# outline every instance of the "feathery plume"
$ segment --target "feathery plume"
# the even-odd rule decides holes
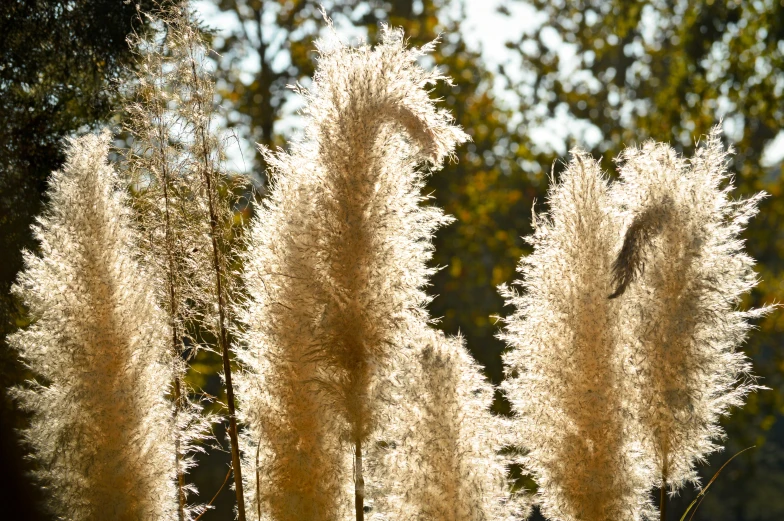
[[[248,329],[261,337],[247,345],[243,359],[250,369],[245,378],[273,383],[265,375],[289,371],[298,395],[311,392],[330,421],[332,432],[354,448],[355,514],[360,521],[364,516],[363,447],[375,427],[383,387],[396,349],[402,349],[411,331],[419,331],[428,321],[424,306],[429,300],[422,289],[433,270],[427,267],[434,229],[449,221],[438,208],[421,206],[424,173],[415,166],[426,161],[436,168],[466,136],[443,110],[437,110],[424,87],[444,78],[419,66],[416,59],[431,48],[406,49],[401,32],[385,28],[379,46],[350,48],[321,41],[319,62],[311,90],[298,89],[305,98],[305,138],[288,153],[266,154],[274,176],[271,195],[251,234],[245,281],[259,287],[246,314]],[[253,400],[242,405],[255,435],[263,435],[259,419],[269,402]],[[297,378],[298,370],[279,368],[284,364],[312,365]],[[288,410],[283,415],[303,415],[301,411]],[[317,435],[292,431],[292,437]],[[274,356],[278,349],[286,349],[282,357]],[[245,460],[256,457],[250,449]],[[339,456],[324,455],[332,462]],[[316,487],[302,484],[303,491]]]
[[[106,133],[69,141],[65,166],[51,175],[48,209],[34,227],[34,235],[41,245],[42,257],[25,252],[25,268],[13,290],[29,307],[35,322],[9,339],[40,380],[16,391],[23,405],[33,413],[31,427],[25,434],[42,466],[38,474],[50,491],[52,511],[65,520],[151,520],[175,519],[177,506],[173,469],[176,464],[172,439],[172,408],[166,397],[170,383],[170,372],[166,367],[165,316],[155,303],[152,281],[136,262],[138,255],[123,194],[118,191],[116,173],[106,162],[110,135]]]
[[[343,484],[351,478],[341,452],[340,441],[329,425],[329,412],[317,395],[312,383],[319,373],[310,353],[317,340],[314,322],[318,311],[312,293],[313,282],[316,278],[312,248],[318,237],[306,222],[313,217],[308,168],[292,170],[272,181],[269,199],[257,211],[250,231],[243,261],[243,277],[248,299],[239,318],[244,327],[237,335],[239,339],[237,354],[243,370],[237,374],[238,413],[245,428],[241,439],[244,457],[245,487],[249,511],[260,519],[279,521],[328,521],[344,518],[350,499],[343,491]]]
[[[386,450],[381,450],[380,460],[373,470],[373,481],[380,484],[386,496],[377,498],[378,509],[398,521],[436,520],[443,521],[499,521],[527,517],[528,505],[511,495],[504,460],[500,455],[506,439],[504,422],[490,412],[494,390],[465,348],[461,337],[449,338],[439,331],[427,331],[401,378],[405,380],[404,399],[400,400],[401,417],[393,422]]]
[[[507,378],[502,385],[513,407],[518,443],[529,451],[523,461],[539,484],[539,502],[544,515],[552,520],[606,521],[620,519],[638,520],[650,509],[646,498],[648,482],[644,467],[639,465],[637,436],[627,419],[629,405],[623,395],[623,360],[618,301],[608,299],[613,281],[611,268],[621,225],[610,199],[608,182],[598,163],[582,151],[573,151],[573,158],[559,180],[549,191],[550,215],[534,217],[534,235],[528,239],[535,251],[520,261],[522,294],[502,285],[501,294],[517,310],[507,319],[502,337],[512,349],[504,356]]]
[[[764,195],[760,193],[746,200],[734,201],[728,196],[733,188],[726,171],[726,152],[722,146],[718,129],[714,130],[689,161],[681,157],[668,145],[648,142],[641,149],[629,148],[619,157],[621,181],[614,189],[614,197],[623,205],[629,223],[621,253],[615,265],[616,285],[628,324],[624,327],[625,341],[630,348],[631,369],[646,458],[654,468],[664,507],[666,487],[676,490],[688,482],[697,482],[694,464],[720,448],[716,443],[723,435],[717,420],[733,406],[741,406],[747,393],[756,388],[747,357],[737,350],[750,328],[748,320],[768,312],[768,307],[744,312],[737,309],[742,295],[752,289],[757,280],[753,270],[753,260],[743,252],[743,242],[739,237]]]

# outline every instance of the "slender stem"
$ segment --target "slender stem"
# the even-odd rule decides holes
[[[175,403],[174,412],[175,460],[178,488],[178,521],[185,521],[185,508],[186,500],[185,491],[184,474],[181,463],[181,439],[178,423],[178,417],[183,406],[180,374],[177,365],[177,360],[180,356],[180,341],[177,326],[178,303],[176,295],[175,269],[173,255],[174,246],[171,236],[171,224],[170,220],[168,186],[169,181],[165,157],[162,149],[163,145],[161,142],[161,147],[165,212],[165,223],[166,249],[168,260],[168,275],[170,307],[170,317],[172,333],[172,349]]]
[[[212,246],[213,248],[213,261],[216,277],[216,288],[218,299],[220,341],[226,386],[228,411],[229,411],[229,435],[231,443],[232,462],[234,477],[238,511],[238,521],[245,521],[244,499],[242,481],[235,409],[227,335],[225,323],[225,305],[223,297],[222,280],[222,271],[219,260],[218,245],[216,235],[217,221],[214,210],[212,192],[208,182],[207,190],[209,195]]]
[[[660,521],[666,521],[666,514],[667,496],[666,492],[667,486],[666,476],[662,475],[662,482],[660,492]]]
[[[203,512],[195,518],[194,521],[198,521],[205,513],[209,511],[209,508],[213,503],[225,486],[228,481],[232,471],[231,466],[227,473],[223,483],[219,489],[207,505]]]
[[[215,275],[219,317],[219,340],[222,354],[227,396],[227,403],[229,415],[229,434],[231,445],[232,465],[234,477],[237,506],[238,521],[246,521],[241,466],[239,451],[235,407],[227,333],[225,313],[226,304],[224,300],[223,285],[224,270],[220,258],[220,251],[218,243],[218,221],[216,209],[215,193],[218,189],[213,186],[213,171],[210,164],[208,142],[205,126],[209,127],[209,119],[207,123],[201,122],[197,126],[201,141],[201,155],[204,162],[203,176],[205,181],[208,200],[210,227],[210,234],[213,256],[213,266]],[[199,81],[194,57],[191,55],[191,62],[194,85],[198,85]],[[197,104],[199,109],[199,114],[203,113],[201,105],[201,93],[196,93]]]
[[[155,104],[157,109],[158,131],[158,149],[163,177],[164,212],[165,216],[165,236],[168,270],[169,308],[172,333],[172,347],[175,405],[174,410],[175,464],[178,488],[178,521],[185,521],[185,509],[186,501],[184,477],[181,461],[181,434],[178,427],[178,419],[179,413],[182,409],[182,396],[180,376],[176,362],[180,355],[180,340],[177,328],[178,302],[176,294],[176,272],[174,257],[174,247],[171,228],[168,167],[164,146],[164,141],[167,137],[163,127],[164,123],[163,111],[159,102]]]
[[[185,491],[184,474],[181,463],[181,443],[179,430],[177,426],[177,419],[182,406],[181,403],[181,388],[179,374],[174,378],[175,404],[174,416],[175,434],[175,459],[178,488],[178,517],[179,521],[185,521],[185,510],[186,500]]]
[[[355,503],[356,521],[364,521],[364,498],[365,494],[362,461],[362,451],[361,440],[357,440],[355,447]]]

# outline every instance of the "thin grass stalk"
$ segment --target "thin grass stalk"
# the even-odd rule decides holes
[[[160,103],[155,103],[158,118],[158,151],[162,168],[163,182],[164,216],[167,265],[168,269],[167,278],[170,304],[169,309],[169,318],[172,335],[172,347],[171,352],[173,361],[174,417],[174,425],[178,425],[178,419],[183,407],[181,373],[177,367],[177,360],[181,356],[182,340],[177,327],[177,321],[179,314],[175,277],[174,244],[172,233],[170,210],[169,185],[169,168],[163,144],[168,137],[164,129],[164,115],[160,109]],[[181,461],[181,433],[175,429],[175,459],[178,493],[178,521],[185,521],[186,495],[185,491],[184,472]]]
[[[222,259],[222,253],[219,246],[219,223],[216,206],[219,196],[214,178],[215,174],[209,155],[211,148],[207,135],[211,121],[211,110],[205,110],[202,89],[195,89],[193,93],[198,114],[205,114],[197,120],[196,129],[200,143],[199,149],[203,166],[200,171],[206,190],[209,214],[210,236],[218,313],[219,342],[223,365],[229,417],[229,427],[228,432],[230,440],[238,520],[242,521],[246,520],[240,455],[231,368],[226,321],[226,304],[223,281],[227,274]],[[197,86],[203,81],[198,72],[193,40],[189,40],[189,54],[193,85]]]
[[[170,300],[171,304],[169,319],[172,332],[172,357],[174,361],[173,368],[174,410],[174,424],[178,425],[179,416],[183,408],[181,373],[176,366],[176,362],[181,352],[182,341],[177,329],[177,320],[178,312],[177,307],[176,286],[174,279],[173,245],[171,239],[171,225],[169,208],[168,185],[168,173],[164,167],[164,189],[166,236],[169,271],[168,275]],[[181,434],[177,429],[174,434],[175,440],[175,460],[178,491],[178,521],[185,521],[186,495],[185,490],[184,471],[182,467],[181,440]]]
[[[192,355],[200,345],[188,332],[189,328],[198,329],[213,322],[214,284],[207,203],[199,193],[201,162],[193,143],[198,141],[192,122],[194,112],[192,91],[208,89],[210,85],[205,80],[192,85],[191,46],[199,44],[198,30],[186,8],[175,6],[150,15],[150,25],[157,29],[151,36],[131,36],[129,43],[137,54],[136,81],[130,86],[126,107],[125,128],[133,138],[126,158],[127,174],[134,193],[134,203],[138,225],[146,239],[144,255],[155,276],[159,299],[169,316],[174,409],[173,413],[177,428],[174,443],[177,450],[175,465],[178,488],[179,518],[183,521],[199,516],[205,507],[187,505],[187,494],[196,490],[187,482],[185,474],[194,463],[191,455],[199,449],[195,443],[204,438],[210,421],[189,398],[189,388],[184,379],[187,366],[183,359],[187,339]]]
[[[164,210],[164,233],[166,264],[166,272],[165,276],[169,299],[167,309],[172,341],[171,349],[173,382],[174,404],[173,411],[174,425],[178,425],[178,420],[183,406],[182,399],[182,391],[181,372],[177,367],[177,359],[181,356],[182,342],[177,325],[179,314],[179,301],[177,297],[176,266],[174,259],[174,241],[172,235],[172,226],[170,212],[171,201],[169,195],[169,164],[164,144],[169,138],[165,123],[165,114],[160,101],[160,92],[156,92],[150,105],[155,115],[157,136],[155,152],[158,156],[158,164],[161,168]],[[186,498],[184,476],[184,471],[182,467],[181,440],[181,433],[176,428],[174,433],[175,455],[175,465],[176,481],[178,489],[178,521],[185,521]],[[163,62],[158,59],[158,78],[165,77],[162,68]],[[159,55],[164,55],[165,38],[160,44]],[[153,89],[158,91],[159,87],[153,82]]]

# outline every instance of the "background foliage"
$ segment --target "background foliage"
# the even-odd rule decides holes
[[[468,347],[495,383],[502,377],[495,316],[504,306],[494,286],[513,279],[514,267],[527,248],[520,237],[530,233],[530,209],[534,203],[541,210],[551,168],[558,174],[567,149],[580,144],[612,170],[612,159],[624,146],[651,138],[671,143],[686,154],[720,117],[724,119],[727,138],[738,149],[731,170],[737,173],[738,197],[763,189],[771,193],[746,234],[750,253],[757,259],[762,282],[747,301],[749,305],[781,300],[784,295],[784,199],[784,164],[763,161],[784,124],[784,0],[678,2],[674,1],[529,0],[540,16],[534,27],[508,43],[510,58],[503,67],[488,67],[479,51],[468,45],[461,30],[466,12],[458,2],[447,0],[374,0],[361,3],[339,0],[324,5],[336,22],[356,24],[373,40],[380,21],[403,26],[415,45],[444,34],[433,58],[456,83],[434,91],[474,140],[458,150],[458,160],[431,178],[428,187],[437,203],[458,220],[438,233],[434,263],[444,267],[433,280],[431,310],[447,333],[464,332]],[[23,323],[22,313],[6,294],[19,268],[20,249],[34,247],[28,232],[31,218],[39,212],[47,174],[61,163],[60,137],[111,119],[117,101],[109,87],[130,56],[123,40],[132,27],[136,5],[106,0],[56,2],[12,0],[0,6],[0,233],[4,261],[0,266],[2,334]],[[227,125],[243,138],[269,145],[283,145],[291,130],[283,124],[292,110],[286,84],[306,83],[313,70],[312,44],[322,26],[317,2],[308,0],[215,0],[216,6],[234,22],[232,31],[214,35],[219,93],[228,112]],[[731,454],[752,444],[758,447],[736,459],[711,489],[695,519],[730,520],[774,520],[784,518],[784,501],[779,492],[784,486],[784,356],[778,348],[784,340],[784,316],[776,312],[761,322],[746,348],[767,390],[752,396],[747,406],[726,420],[728,450],[712,458],[701,474],[708,479]],[[10,427],[24,423],[3,390],[24,378],[24,372],[3,342],[0,346],[0,382],[2,389],[2,467],[9,482],[0,489],[5,504],[20,508],[18,519],[33,519],[37,492],[24,480],[19,448]],[[193,477],[206,501],[218,490],[225,477],[227,454],[211,450]],[[219,393],[218,358],[205,351],[194,363],[191,378],[196,385],[213,394]],[[229,518],[234,499],[225,488],[204,520]],[[263,198],[264,163],[259,156],[243,158],[257,175]],[[532,130],[547,127],[561,130],[549,144],[534,140]],[[671,519],[678,519],[692,497],[687,494],[670,507]],[[501,12],[514,13],[519,2],[509,1]],[[499,397],[494,405],[500,413],[509,409]]]

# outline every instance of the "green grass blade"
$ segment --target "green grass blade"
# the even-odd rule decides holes
[[[703,499],[708,489],[717,478],[724,468],[734,459],[741,454],[757,446],[750,446],[738,452],[726,461],[714,475],[709,482],[700,492],[694,500],[690,504],[680,519],[680,521],[684,521],[690,510],[697,504],[697,506],[689,519],[691,521]]]

